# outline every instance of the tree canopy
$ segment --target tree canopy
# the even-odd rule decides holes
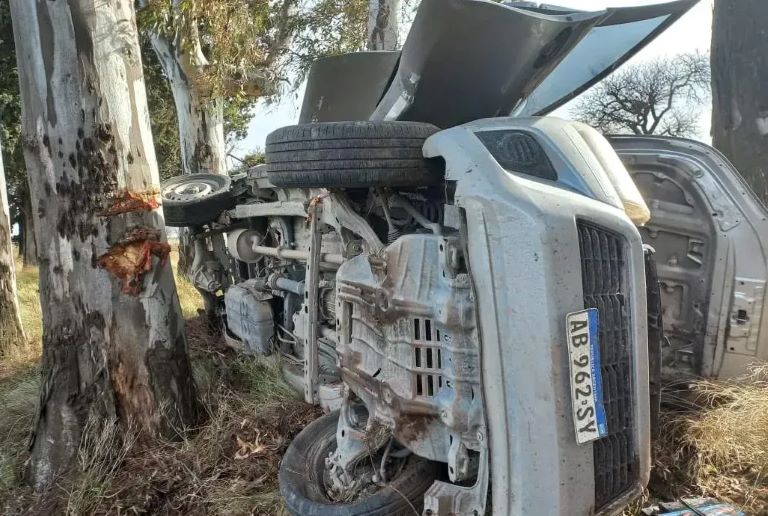
[[[317,57],[364,49],[368,16],[368,0],[318,0],[314,2],[301,2],[297,0],[220,0],[216,2],[197,2],[193,0],[145,0],[139,14],[140,25],[146,30],[150,30],[169,38],[193,55],[202,64],[200,73],[196,80],[199,87],[207,89],[212,94],[237,97],[245,94],[250,97],[276,95],[286,86],[296,86],[303,78],[310,65]]]

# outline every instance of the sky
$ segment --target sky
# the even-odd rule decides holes
[[[696,51],[707,52],[710,46],[713,0],[701,0],[691,10],[629,62],[640,62],[658,57]],[[282,98],[279,102],[268,105],[261,104],[256,110],[246,138],[236,144],[232,154],[238,157],[255,150],[263,150],[266,136],[272,131],[283,126],[297,123],[303,95],[303,87],[295,92]],[[668,0],[551,0],[547,3],[584,10],[598,10],[608,7],[622,7],[660,3],[664,3]],[[710,122],[711,112],[703,111],[700,123],[699,139],[709,141]],[[558,116],[568,117],[568,104],[554,113]]]

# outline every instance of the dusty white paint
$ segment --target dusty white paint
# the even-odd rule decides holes
[[[369,0],[367,50],[394,50],[398,48],[399,28],[399,20],[400,4],[399,0]]]

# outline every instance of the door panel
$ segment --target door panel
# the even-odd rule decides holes
[[[669,340],[662,350],[663,374],[670,379],[680,379],[687,375],[725,378],[744,374],[752,362],[768,360],[768,306],[765,301],[768,276],[768,212],[722,155],[707,145],[687,140],[657,137],[613,137],[611,142],[635,180],[652,213],[651,223],[640,229],[644,242],[655,248],[661,288],[665,331]]]
[[[652,220],[646,227],[640,228],[643,241],[655,248],[658,273],[661,283],[663,316],[666,333],[669,343],[663,347],[662,367],[666,375],[675,370],[697,375],[701,369],[703,346],[699,345],[706,337],[706,317],[709,307],[709,294],[712,288],[713,267],[716,241],[706,201],[690,184],[686,185],[679,172],[665,163],[646,163],[633,169],[633,177],[652,212]]]

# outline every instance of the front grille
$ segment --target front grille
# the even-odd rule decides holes
[[[629,296],[627,281],[625,240],[618,234],[585,222],[577,222],[582,269],[585,308],[596,308],[599,312],[599,339],[603,385],[603,400],[607,416],[608,435],[593,443],[594,459],[595,504],[598,511],[628,491],[638,479],[639,465],[634,442],[633,365],[630,335]]]

